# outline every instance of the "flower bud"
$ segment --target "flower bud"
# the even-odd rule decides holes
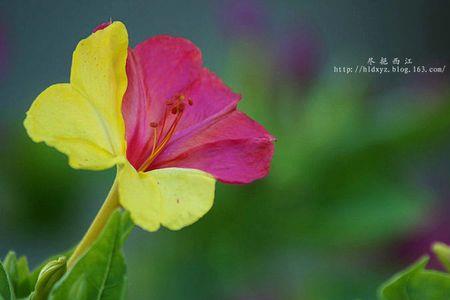
[[[65,273],[67,269],[66,262],[66,257],[61,256],[57,260],[53,260],[47,263],[41,270],[39,274],[38,279],[35,286],[35,290],[32,297],[32,300],[43,300],[47,299],[50,292],[53,286]]]

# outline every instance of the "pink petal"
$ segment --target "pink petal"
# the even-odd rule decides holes
[[[177,126],[177,130],[172,140],[173,141],[187,135],[193,135],[200,129],[209,125],[224,115],[236,109],[237,104],[241,98],[240,94],[233,93],[230,88],[223,83],[220,78],[204,67],[200,76],[193,84],[182,92],[188,99],[192,99],[192,105],[188,105],[185,109],[179,125]]]
[[[142,86],[141,80],[140,69],[133,52],[129,49],[126,68],[128,80],[128,86],[122,104],[122,112],[124,119],[126,129],[127,151],[127,155],[128,159],[135,168],[138,168],[138,162],[139,156],[143,149],[146,149],[151,133],[149,126],[150,110],[150,104],[145,94],[145,90]]]
[[[202,60],[200,51],[196,46],[186,39],[167,36],[157,36],[142,43],[130,52],[127,64],[127,70],[129,85],[124,98],[123,111],[125,122],[128,147],[127,156],[131,163],[137,168],[150,155],[153,136],[153,129],[148,125],[152,122],[160,124],[167,106],[167,100],[172,99],[176,96],[182,94],[185,98],[186,108],[173,138],[184,136],[207,124],[212,122],[218,117],[234,109],[240,98],[238,94],[233,93],[217,76],[202,66]],[[170,116],[164,130],[167,131],[174,116]],[[192,106],[187,104],[188,99],[192,100]]]
[[[170,167],[179,167],[199,169],[208,172],[222,182],[231,183],[247,183],[263,177],[268,174],[274,149],[274,138],[260,125],[239,111],[233,111],[205,127],[199,128],[191,134],[185,135],[170,143],[162,154],[158,156],[151,169]]]
[[[129,51],[127,64],[128,88],[123,101],[123,112],[126,128],[126,134],[128,146],[127,155],[131,163],[136,167],[143,161],[150,150],[150,139],[152,135],[152,130],[149,126],[150,122],[158,122],[162,117],[166,107],[165,102],[179,92],[188,86],[198,78],[202,68],[201,54],[198,48],[186,39],[161,35],[151,38],[140,44],[134,49]]]

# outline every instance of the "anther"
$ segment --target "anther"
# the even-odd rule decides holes
[[[191,107],[193,105],[193,101],[190,97],[188,100],[188,103]]]
[[[151,122],[150,125],[150,127],[154,128],[158,127],[158,123],[154,122]]]
[[[177,98],[180,98],[178,99],[182,101],[186,98],[185,97],[184,95],[181,95]]]

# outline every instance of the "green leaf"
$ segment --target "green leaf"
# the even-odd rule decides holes
[[[86,278],[83,274],[70,288],[70,292],[69,292],[71,299],[82,300],[88,300],[87,292],[88,286]]]
[[[71,299],[75,300],[86,299],[110,300],[123,299],[125,293],[126,273],[126,266],[121,248],[126,237],[134,225],[131,221],[128,213],[117,210],[111,216],[99,237],[88,251],[79,260],[71,270],[67,272],[55,286],[51,292],[49,299],[54,300],[62,300]]]
[[[446,300],[450,299],[450,275],[446,273],[428,270],[424,270],[411,277],[410,281],[408,283],[408,290],[409,294],[407,300],[421,300],[425,299],[430,300]]]
[[[4,268],[3,264],[0,261],[0,300],[14,300],[15,298],[12,285],[11,283],[8,275]]]
[[[438,242],[434,244],[433,243],[432,249],[435,254],[441,263],[449,273],[450,271],[450,247],[447,245],[443,243]]]
[[[384,300],[446,300],[450,299],[450,274],[424,269],[429,260],[429,257],[424,257],[404,271],[396,275],[381,287],[379,291],[379,299]]]
[[[34,283],[32,280],[27,259],[24,255],[17,259],[16,252],[10,251],[7,255],[4,260],[4,267],[10,279],[15,295],[19,298],[25,297],[30,294],[34,287]]]
[[[429,257],[422,257],[421,259],[410,267],[403,271],[395,275],[387,282],[380,288],[379,295],[382,300],[397,300],[408,299],[408,283],[411,277],[417,273],[425,269],[425,267],[429,260]]]

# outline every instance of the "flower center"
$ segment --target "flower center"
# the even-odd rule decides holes
[[[189,106],[193,105],[193,99],[186,99],[185,95],[179,94],[173,98],[166,101],[166,106],[162,120],[158,123],[159,122],[150,122],[149,126],[153,129],[153,137],[151,151],[149,156],[139,168],[138,171],[145,171],[151,164],[155,159],[161,152],[167,144],[175,132],[176,128],[180,121],[186,107],[185,101],[187,100]],[[168,119],[172,119],[170,126],[168,123]],[[166,125],[168,125],[167,129],[166,131]]]

